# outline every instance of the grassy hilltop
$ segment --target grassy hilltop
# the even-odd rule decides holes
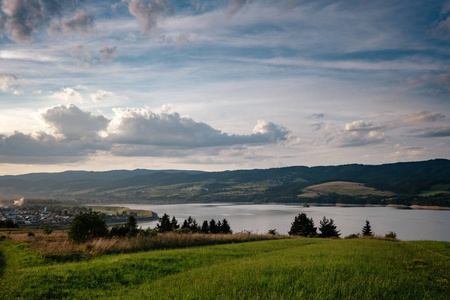
[[[126,254],[112,254],[79,261],[56,261],[39,255],[26,244],[5,240],[0,243],[0,299],[34,299],[55,298],[78,299],[105,298],[112,299],[222,299],[447,299],[450,294],[450,243],[425,241],[417,242],[396,242],[372,239],[353,239],[349,240],[293,238],[243,243],[197,247]]]

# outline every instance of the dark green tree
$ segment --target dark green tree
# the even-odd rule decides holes
[[[208,222],[209,221],[205,220],[202,225],[201,230],[201,232],[207,234],[205,233],[209,233],[209,229]]]
[[[209,224],[209,229],[210,233],[215,234],[219,233],[220,228],[217,225],[214,219],[212,219]]]
[[[139,232],[136,218],[132,215],[131,214],[128,218],[127,222],[124,226],[128,229],[127,230],[126,236],[131,237],[137,236],[138,232]]]
[[[311,236],[315,236],[317,235],[316,231],[316,227],[314,227],[314,223],[312,218],[308,218],[305,213],[302,213],[295,217],[293,224],[292,222],[291,224],[291,228],[289,232],[288,231],[289,235],[303,236],[306,237]]]
[[[324,216],[322,220],[320,221],[320,225],[319,229],[320,233],[319,236],[324,238],[331,237],[338,237],[340,236],[340,232],[338,231],[336,226],[334,223],[333,219],[328,219]]]
[[[172,227],[169,215],[165,214],[164,213],[163,217],[159,218],[159,222],[157,225],[158,232],[164,233],[162,232],[168,232],[172,231]]]
[[[366,223],[362,229],[362,232],[361,232],[363,236],[373,236],[373,232],[372,232],[370,223],[367,219],[366,222]]]
[[[183,222],[182,227],[181,225],[181,229],[189,229],[189,224],[187,219],[186,218]]]
[[[232,233],[231,227],[230,226],[227,220],[225,219],[223,219],[220,227],[220,232],[225,234]]]
[[[86,213],[81,212],[74,217],[70,225],[68,233],[68,238],[78,243],[82,243],[91,239],[108,236],[108,231],[106,223],[102,217],[96,212],[91,211]]]
[[[175,217],[174,215],[171,221],[171,226],[172,230],[179,229],[180,227],[176,218]]]

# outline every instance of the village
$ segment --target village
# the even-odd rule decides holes
[[[94,209],[88,206],[80,206],[58,205],[47,206],[32,204],[26,204],[23,199],[15,200],[13,205],[0,205],[0,224],[13,224],[21,227],[38,228],[44,226],[61,229],[68,228],[74,216],[81,212],[88,212]],[[155,214],[150,217],[143,217],[136,212],[135,211],[123,211],[119,212],[115,211],[99,211],[100,216],[105,220],[108,225],[113,225],[127,222],[128,216],[132,215],[140,220],[150,220],[157,219],[157,215]],[[97,206],[94,211],[98,211]]]

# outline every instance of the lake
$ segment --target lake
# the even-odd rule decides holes
[[[342,237],[355,233],[360,232],[366,220],[370,221],[373,232],[378,235],[383,235],[390,231],[397,233],[397,237],[402,240],[431,240],[450,241],[450,210],[435,210],[403,209],[392,207],[351,207],[329,206],[316,206],[304,207],[300,205],[278,204],[247,204],[225,203],[211,203],[207,204],[184,204],[164,205],[142,204],[120,204],[120,206],[126,206],[133,209],[151,210],[157,213],[161,217],[164,213],[177,218],[179,225],[190,216],[194,217],[200,225],[205,220],[215,219],[217,221],[226,218],[230,224],[233,232],[249,231],[260,234],[264,234],[270,229],[275,229],[281,234],[287,234],[295,216],[301,213],[306,213],[308,217],[312,217],[316,227],[319,227],[319,221],[325,216],[333,219]],[[142,228],[155,227],[158,221],[138,223]]]

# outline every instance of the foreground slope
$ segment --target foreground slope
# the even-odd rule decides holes
[[[346,240],[302,239],[286,239],[269,241],[147,252],[131,254],[107,255],[87,261],[60,263],[45,260],[34,254],[25,246],[6,241],[0,242],[0,249],[6,262],[0,282],[0,299],[17,298],[36,299],[51,298],[86,299],[92,298],[149,299],[212,299],[216,298],[233,299],[241,298],[264,299],[447,299],[450,292],[450,242],[394,242],[364,239]]]

